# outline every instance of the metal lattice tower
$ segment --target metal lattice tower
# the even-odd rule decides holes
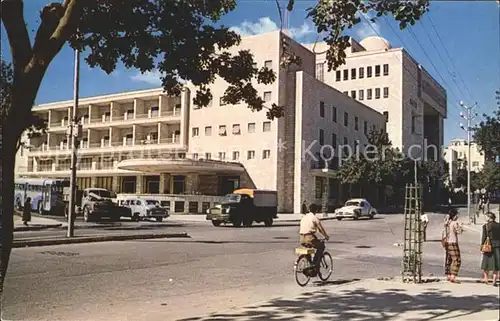
[[[403,249],[402,272],[402,281],[407,282],[422,283],[422,237],[421,208],[421,187],[410,184],[406,184],[404,218],[404,242]]]

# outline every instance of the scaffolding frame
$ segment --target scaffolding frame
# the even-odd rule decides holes
[[[421,220],[422,208],[422,199],[421,195],[422,187],[418,185],[408,184],[407,183],[405,193],[404,226],[404,239],[403,248],[402,271],[402,281],[405,282],[422,283],[422,224]]]

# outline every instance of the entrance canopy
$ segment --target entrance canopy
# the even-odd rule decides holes
[[[175,159],[129,159],[121,161],[118,165],[118,168],[124,170],[138,171],[146,173],[180,173],[216,174],[220,173],[231,174],[239,174],[245,171],[244,167],[240,163],[236,163],[210,160]]]

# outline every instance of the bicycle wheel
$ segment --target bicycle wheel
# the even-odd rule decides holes
[[[311,277],[307,275],[304,273],[310,266],[309,260],[308,260],[307,256],[303,255],[302,255],[300,256],[299,256],[296,262],[294,267],[295,277],[297,284],[302,287],[306,286],[309,282]]]
[[[333,260],[331,256],[328,252],[324,252],[323,256],[320,262],[320,266],[318,276],[319,277],[321,281],[327,281],[331,275],[333,271]]]

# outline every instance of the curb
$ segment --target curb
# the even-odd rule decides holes
[[[32,247],[39,246],[61,245],[66,244],[91,243],[101,242],[116,241],[134,240],[141,239],[149,239],[172,238],[190,238],[190,236],[185,232],[181,233],[170,233],[148,234],[124,235],[111,235],[89,236],[76,237],[70,238],[37,239],[20,240],[18,241],[14,240],[12,248]]]
[[[54,228],[60,228],[62,227],[62,223],[58,223],[60,224],[52,224],[38,225],[24,226],[14,227],[14,232],[29,231],[37,231],[45,229]]]

